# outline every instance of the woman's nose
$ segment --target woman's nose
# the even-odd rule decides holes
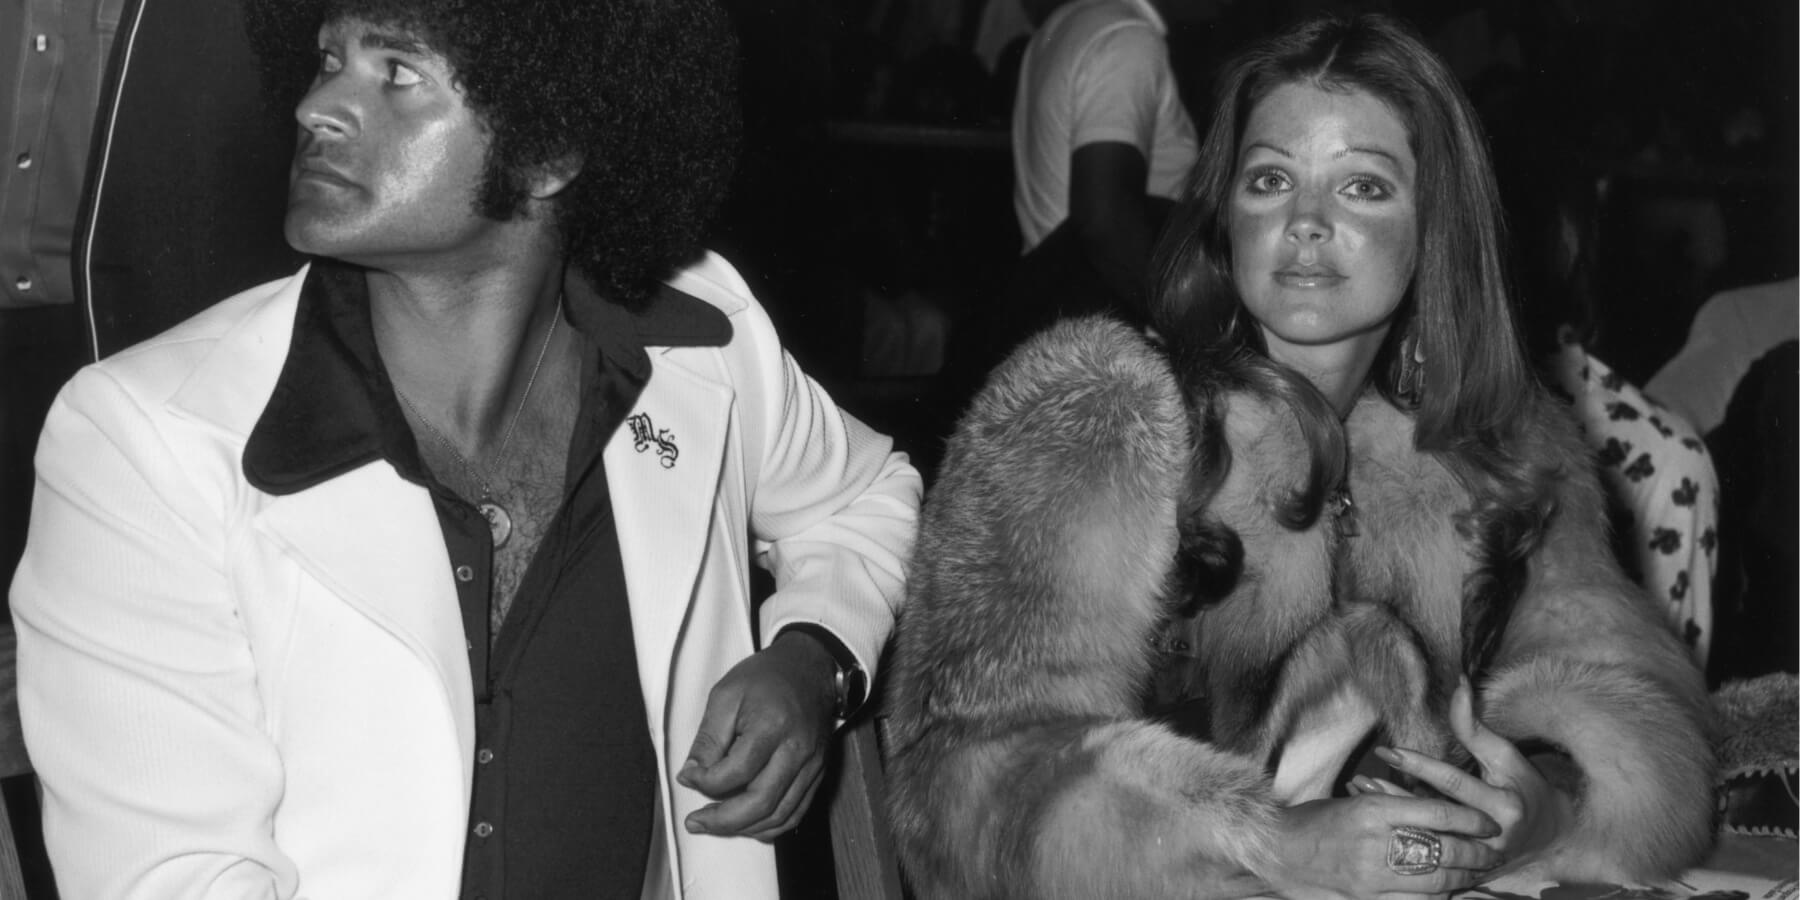
[[[1293,200],[1286,232],[1287,239],[1302,243],[1314,243],[1329,240],[1332,235],[1332,227],[1325,203],[1308,192],[1302,192]]]

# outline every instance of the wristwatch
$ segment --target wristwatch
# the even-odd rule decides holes
[[[817,624],[802,623],[785,626],[781,632],[795,631],[807,634],[823,646],[831,656],[834,662],[833,687],[835,702],[834,717],[840,724],[855,714],[868,698],[868,675],[849,648],[831,631]]]

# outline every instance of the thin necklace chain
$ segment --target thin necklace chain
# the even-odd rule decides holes
[[[553,336],[562,317],[563,306],[560,297],[555,314],[544,338],[518,405],[513,412],[501,443],[494,456],[497,461],[503,461],[508,447],[521,418],[544,361]],[[424,416],[418,410],[396,384],[393,391],[407,409],[443,447],[450,451],[467,472],[475,478],[482,490],[481,501],[490,501],[494,495],[491,485],[484,472],[463,455],[451,441]]]
[[[1349,467],[1353,458],[1347,434],[1345,435],[1345,467],[1338,485],[1327,498],[1333,519],[1340,537],[1354,537],[1359,535],[1360,531],[1357,519],[1357,512],[1351,488]]]

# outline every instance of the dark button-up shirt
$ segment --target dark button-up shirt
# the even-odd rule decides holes
[[[361,464],[385,459],[400,475],[431,490],[458,594],[474,689],[477,746],[462,891],[466,897],[639,897],[653,825],[657,772],[637,670],[623,570],[601,452],[651,375],[645,339],[661,345],[717,345],[730,338],[729,322],[704,302],[666,289],[642,312],[630,313],[597,297],[578,275],[565,280],[565,305],[582,350],[581,399],[566,465],[564,497],[525,574],[500,633],[488,634],[494,546],[485,520],[471,504],[448,489],[425,467],[376,350],[362,273],[349,267],[321,261],[304,285],[292,346],[277,389],[246,450],[246,472],[257,486],[278,493],[298,491]]]
[[[76,217],[88,160],[88,147],[106,65],[125,0],[12,0],[0,4],[0,69],[0,308],[72,303],[70,260]]]

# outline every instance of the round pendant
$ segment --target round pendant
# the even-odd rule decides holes
[[[509,515],[503,507],[491,501],[483,501],[478,505],[478,509],[488,522],[494,547],[498,548],[504,545],[512,533],[512,523]]]

